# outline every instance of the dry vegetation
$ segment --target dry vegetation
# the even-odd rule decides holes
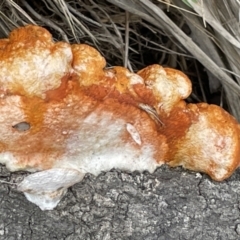
[[[193,92],[188,101],[199,102],[203,101],[220,105],[224,107],[240,121],[240,56],[239,58],[240,40],[239,10],[240,4],[238,0],[164,0],[94,0],[41,0],[37,1],[17,0],[5,0],[0,2],[0,37],[6,37],[12,29],[31,23],[45,27],[51,31],[55,40],[61,40],[71,42],[86,43],[96,47],[105,57],[109,65],[126,65],[130,70],[135,71],[148,65],[155,63],[180,69],[190,77],[193,83]]]

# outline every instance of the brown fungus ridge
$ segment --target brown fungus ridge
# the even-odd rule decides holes
[[[63,100],[68,94],[76,93],[75,94],[79,91],[81,91],[81,88],[79,82],[79,77],[77,74],[73,73],[71,74],[69,73],[67,74],[61,78],[61,83],[59,87],[55,89],[52,89],[45,92],[45,97],[44,101],[50,102],[48,101],[59,101]]]
[[[167,162],[172,160],[175,156],[177,151],[178,151],[178,142],[182,140],[185,136],[188,130],[192,124],[193,122],[197,121],[197,116],[188,109],[185,102],[183,101],[182,101],[172,110],[168,116],[164,115],[160,117],[161,121],[165,124],[164,125],[163,127],[159,129],[159,133],[164,135],[166,137],[168,146],[169,146],[169,151],[167,155]]]
[[[83,91],[88,95],[99,101],[103,101],[108,98],[114,99],[119,102],[129,104],[138,107],[139,103],[151,103],[154,101],[154,97],[151,93],[146,87],[141,77],[136,74],[130,72],[126,69],[122,67],[115,67],[104,70],[104,76],[101,76],[100,79],[94,78],[95,81],[89,86],[82,86]],[[81,77],[82,76],[80,73],[80,84],[82,84]]]
[[[122,102],[125,102],[137,106],[139,102],[142,102],[144,94],[140,95],[135,92],[135,88],[139,92],[145,89],[147,96],[150,95],[144,83],[142,78],[136,74],[130,72],[125,68],[118,66],[110,68],[104,69],[106,64],[105,60],[96,49],[84,44],[79,45],[75,44],[72,45],[73,57],[73,61],[72,66],[74,70],[79,76],[79,82],[86,94],[98,100],[103,100],[106,98],[115,98]],[[145,94],[144,98],[144,102],[152,102],[153,98],[149,101],[147,100]]]
[[[147,88],[145,85],[141,84],[136,84],[132,86],[134,87],[133,88],[138,97],[139,101],[139,102],[152,106],[156,106],[157,104],[156,98],[155,97],[151,89]]]

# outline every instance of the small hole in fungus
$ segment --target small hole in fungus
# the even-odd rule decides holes
[[[20,122],[12,126],[13,128],[21,132],[29,130],[31,126],[30,127],[30,123],[26,122]]]

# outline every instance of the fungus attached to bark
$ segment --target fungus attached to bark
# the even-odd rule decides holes
[[[191,92],[191,83],[187,76],[179,71],[155,65],[149,66],[136,73],[132,73],[122,67],[105,68],[105,60],[97,50],[84,44],[78,44],[72,45],[61,42],[55,43],[48,31],[41,27],[29,25],[15,30],[10,34],[9,38],[0,40],[0,83],[1,87],[0,112],[0,163],[5,164],[10,171],[24,170],[29,171],[42,171],[29,176],[19,185],[19,190],[23,191],[28,198],[43,209],[50,209],[54,208],[68,187],[81,180],[86,172],[97,175],[102,171],[107,171],[113,168],[132,171],[136,170],[153,172],[157,167],[164,163],[174,166],[182,166],[189,169],[206,173],[215,180],[220,181],[230,176],[239,165],[240,146],[239,137],[239,126],[235,119],[220,107],[206,104],[187,104],[184,100]],[[9,122],[14,124],[9,132]],[[20,123],[18,119],[26,119]],[[66,173],[68,177],[62,177]]]

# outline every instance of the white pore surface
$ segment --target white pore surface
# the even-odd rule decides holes
[[[142,171],[147,170],[152,173],[159,165],[155,159],[155,147],[148,142],[144,142],[144,136],[141,136],[141,131],[135,125],[115,116],[113,113],[100,110],[96,112],[92,112],[86,117],[74,118],[74,124],[79,127],[73,130],[65,129],[59,129],[62,135],[56,136],[64,137],[65,141],[63,148],[65,152],[59,159],[56,159],[52,169],[33,174],[24,179],[19,186],[19,190],[23,192],[28,200],[39,206],[43,210],[49,210],[54,208],[65,194],[68,187],[80,181],[86,172],[96,175],[103,171],[108,171],[114,168],[131,171]],[[0,140],[12,147],[25,132],[18,132],[12,129],[12,125],[17,124],[16,119],[24,121],[24,115],[18,106],[13,104],[12,108],[0,108],[0,122],[3,129],[0,129]],[[21,168],[24,170],[36,170],[34,169],[27,169],[27,166],[19,166],[18,159],[10,152],[0,153],[0,162],[6,165],[12,172]],[[52,113],[47,112],[45,118],[45,125],[54,127],[52,117]],[[67,121],[67,117],[60,114],[56,116],[56,121],[62,121],[62,118]],[[41,161],[42,156],[40,152],[36,152],[35,156]],[[5,119],[1,119],[1,114],[4,110]],[[11,98],[6,98],[12,101],[16,101],[15,97]],[[5,116],[9,116],[7,122]],[[56,137],[55,141],[56,145],[58,141]],[[48,141],[46,138],[41,141]]]
[[[80,128],[71,133],[67,130],[61,133],[66,136],[66,154],[56,161],[52,169],[32,174],[27,177],[19,184],[18,189],[24,193],[27,199],[37,205],[43,210],[50,210],[56,207],[59,202],[66,192],[67,188],[80,181],[81,181],[86,172],[97,175],[102,171],[107,171],[113,168],[132,171],[137,170],[142,171],[147,170],[152,173],[158,165],[154,158],[154,151],[152,146],[147,144],[142,144],[141,136],[136,127],[122,119],[114,119],[112,113],[102,111],[101,114],[92,113],[84,119],[78,119]],[[4,162],[10,161],[14,161],[11,155],[5,153],[4,158]]]
[[[28,201],[29,201],[37,205],[40,209],[44,211],[47,210],[53,210],[58,204],[61,201],[62,197],[66,194],[67,190],[68,189],[61,189],[61,190],[54,192],[46,194],[47,193],[32,193],[24,192],[24,194]]]
[[[18,186],[18,190],[24,192],[27,199],[37,205],[43,210],[50,210],[56,207],[59,202],[66,192],[67,188],[82,180],[85,174],[73,169],[62,169],[55,168],[57,169],[52,169],[32,174],[24,178],[24,179]]]
[[[141,144],[141,137],[135,127],[128,124],[123,119],[113,119],[112,114],[107,112],[102,112],[101,114],[91,113],[81,124],[81,128],[70,136],[67,141],[67,153],[60,159],[56,162],[55,167],[63,167],[77,169],[80,171],[83,169],[87,172],[97,175],[102,171],[108,171],[114,168],[125,170],[134,171],[136,170],[141,171],[147,170],[152,173],[158,165],[154,158],[154,148],[149,144]],[[126,135],[131,137],[126,141]]]

